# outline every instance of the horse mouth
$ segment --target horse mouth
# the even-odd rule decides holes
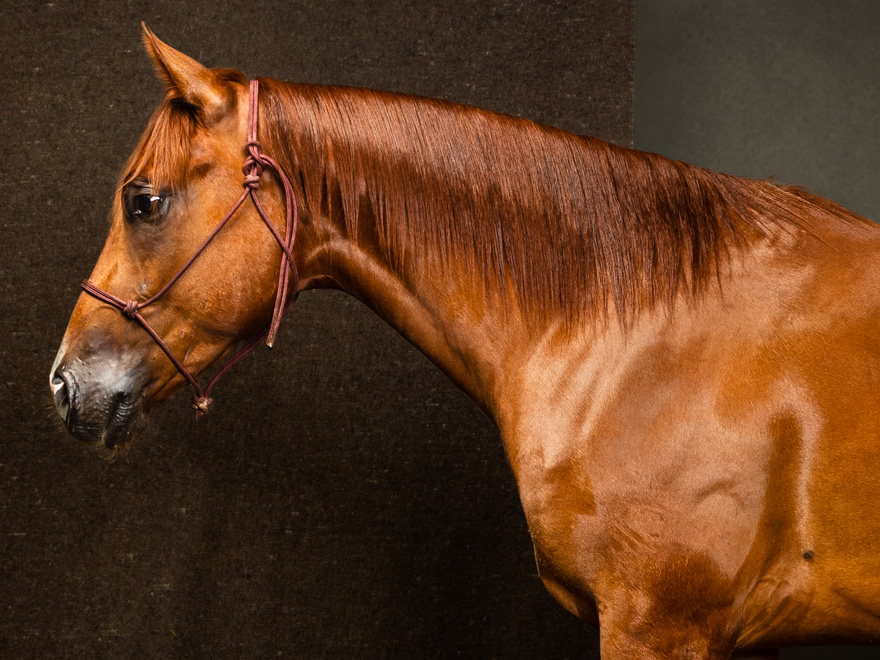
[[[141,411],[138,398],[124,392],[120,392],[116,396],[106,425],[101,435],[101,444],[108,449],[113,449],[123,447],[133,440],[138,433],[144,427],[145,418]]]
[[[76,407],[67,402],[70,412],[70,416],[67,421],[67,428],[73,437],[86,444],[113,450],[126,446],[141,432],[146,424],[139,397],[127,392],[117,392],[101,407],[107,412],[102,416],[99,409],[91,420],[74,413]]]

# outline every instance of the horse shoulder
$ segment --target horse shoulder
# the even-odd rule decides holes
[[[668,561],[691,561],[682,557],[709,556],[715,538],[726,538],[724,556],[711,558],[734,572],[749,546],[738,539],[749,537],[757,515],[744,515],[738,508],[758,509],[759,490],[728,472],[739,459],[724,444],[729,434],[713,420],[711,391],[716,385],[704,382],[704,363],[714,363],[713,347],[701,346],[699,340],[669,336],[668,319],[662,313],[625,336],[611,331],[596,341],[544,348],[532,361],[526,391],[517,414],[501,426],[535,544],[538,567],[548,587],[567,608],[593,620],[598,615],[596,594],[646,584],[639,576]],[[695,539],[693,528],[708,530],[704,539]]]

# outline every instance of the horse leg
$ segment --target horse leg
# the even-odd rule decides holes
[[[639,625],[640,631],[636,634],[625,632],[618,628],[608,632],[604,626],[601,630],[601,660],[779,660],[779,649],[767,649],[731,652],[725,644],[714,642],[710,637],[690,632],[684,626],[680,627],[674,626],[665,634],[654,631],[650,634],[644,634],[644,627]]]
[[[689,629],[688,625],[657,629],[648,629],[643,622],[629,630],[625,630],[622,626],[610,627],[602,625],[600,629],[601,660],[730,660],[731,652],[728,645]]]
[[[601,660],[731,660],[734,642],[729,636],[729,609],[725,604],[691,600],[676,603],[675,595],[646,593],[642,590],[629,588],[606,602],[606,607],[599,609]],[[769,660],[768,656],[756,656],[765,660]]]

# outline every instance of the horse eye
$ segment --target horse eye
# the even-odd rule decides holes
[[[131,221],[154,223],[161,219],[166,211],[168,196],[156,193],[145,187],[131,186],[124,191],[124,208],[127,218]]]
[[[140,194],[134,197],[136,213],[143,214],[151,214],[155,206],[160,200],[160,197],[146,194]]]

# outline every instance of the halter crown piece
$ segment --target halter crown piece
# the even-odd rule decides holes
[[[160,290],[143,302],[121,299],[95,285],[88,280],[83,280],[81,285],[85,292],[120,310],[125,317],[138,322],[162,349],[182,375],[192,384],[196,392],[192,399],[192,406],[196,413],[196,418],[207,412],[212,402],[210,395],[212,389],[221,376],[250,352],[265,338],[268,347],[273,348],[282,319],[296,301],[298,285],[298,275],[292,254],[298,223],[298,217],[295,196],[289,179],[276,161],[263,153],[258,137],[258,81],[252,80],[249,91],[248,139],[245,146],[247,156],[242,169],[244,176],[244,191],[226,215],[190,258]],[[162,297],[168,290],[189,268],[241,206],[249,196],[258,213],[281,248],[282,253],[275,304],[272,319],[269,326],[249,341],[218,371],[204,388],[174,355],[166,344],[144,319],[140,311]],[[283,237],[270,220],[257,194],[262,174],[267,167],[276,172],[283,186],[286,211],[285,233]],[[288,302],[288,288],[292,273],[294,297]]]

